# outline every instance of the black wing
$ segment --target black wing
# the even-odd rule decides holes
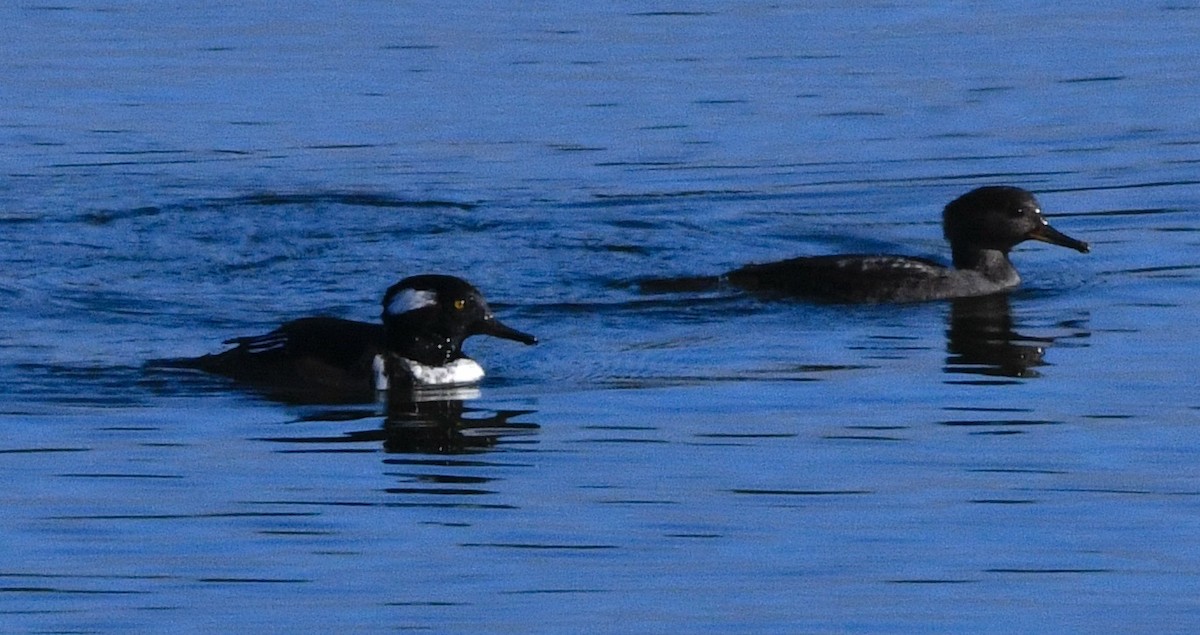
[[[284,357],[292,359],[310,358],[337,367],[348,368],[361,361],[365,355],[373,355],[380,350],[383,336],[382,325],[328,317],[312,317],[291,321],[266,334],[234,338],[226,341],[225,344],[234,344],[235,348],[220,354],[241,356]]]
[[[240,380],[259,383],[288,383],[298,385],[316,380],[349,381],[357,383],[370,380],[371,359],[382,350],[383,329],[382,325],[325,317],[313,317],[291,321],[266,334],[234,338],[225,342],[235,346],[223,352],[192,359],[187,365]]]

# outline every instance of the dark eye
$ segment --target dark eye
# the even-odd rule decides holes
[[[1028,208],[1022,207],[1017,207],[1019,208],[1014,208],[1009,211],[1009,215],[1012,217],[1017,218],[1024,216],[1028,212]]]

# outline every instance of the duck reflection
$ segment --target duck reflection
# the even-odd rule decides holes
[[[1046,365],[1045,356],[1046,348],[1054,342],[1054,338],[1041,338],[1022,335],[1014,329],[1009,297],[1006,293],[986,296],[956,299],[952,301],[947,332],[947,359],[944,372],[956,374],[973,374],[999,377],[1032,378],[1041,376],[1034,368]]]
[[[381,443],[384,450],[389,453],[460,454],[486,451],[509,437],[533,435],[539,428],[538,424],[515,422],[511,419],[534,413],[534,410],[491,410],[468,407],[466,402],[479,396],[478,388],[423,390],[419,392],[398,391],[378,404],[383,408],[384,418],[381,426],[347,432],[336,436],[299,436],[270,438],[274,442],[305,444],[357,444],[365,442]],[[304,422],[378,421],[380,410],[376,409],[324,410],[312,413],[302,418]],[[345,451],[341,448],[329,448],[333,452]]]
[[[387,410],[383,425],[383,447],[389,453],[421,453],[454,454],[485,450],[494,446],[503,438],[518,435],[535,433],[538,428],[536,424],[511,422],[512,418],[533,413],[533,410],[506,410],[491,412],[465,407],[465,402],[478,396],[478,389],[451,389],[417,395],[398,391],[400,397],[390,397],[387,402]]]

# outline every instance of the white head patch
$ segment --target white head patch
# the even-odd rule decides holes
[[[435,291],[428,290],[404,289],[394,295],[391,301],[386,308],[386,314],[396,316],[437,303],[437,295]]]

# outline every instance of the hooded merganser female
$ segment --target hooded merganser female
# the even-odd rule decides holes
[[[479,290],[464,280],[448,275],[419,275],[403,279],[389,288],[382,301],[382,325],[329,317],[310,317],[290,321],[267,334],[226,340],[235,347],[220,353],[187,360],[184,365],[256,385],[281,398],[305,401],[368,401],[377,391],[400,388],[448,387],[475,384],[485,375],[481,366],[462,352],[463,342],[472,335],[488,335],[533,345],[538,342],[534,336],[510,328],[496,319]]]
[[[943,231],[953,253],[953,269],[927,259],[888,255],[835,255],[796,258],[772,263],[743,266],[722,276],[728,283],[747,290],[815,297],[840,302],[910,302],[987,295],[1016,288],[1020,279],[1007,254],[1017,245],[1031,239],[1074,249],[1082,253],[1089,253],[1088,244],[1065,235],[1048,224],[1034,195],[1024,189],[1008,186],[986,186],[971,191],[948,203],[943,214]]]

